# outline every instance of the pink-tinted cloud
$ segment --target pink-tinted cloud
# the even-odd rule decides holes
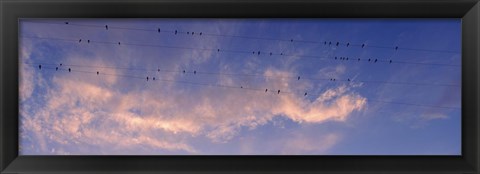
[[[111,150],[120,150],[143,146],[171,151],[181,151],[189,153],[200,153],[190,141],[190,137],[200,137],[209,139],[213,143],[226,143],[237,136],[242,127],[252,130],[271,122],[275,117],[285,117],[299,124],[320,124],[327,121],[346,121],[353,112],[365,109],[367,99],[350,90],[355,87],[343,85],[327,88],[307,80],[298,81],[292,77],[296,71],[291,65],[295,58],[287,60],[280,69],[268,68],[262,72],[266,77],[262,82],[246,83],[242,81],[241,85],[252,88],[266,87],[272,91],[282,89],[282,93],[219,88],[207,86],[196,87],[195,91],[187,90],[184,84],[161,81],[148,83],[139,79],[122,78],[114,74],[134,74],[140,76],[152,75],[152,72],[135,72],[126,70],[107,68],[73,67],[73,72],[56,73],[52,79],[46,93],[44,105],[33,108],[36,113],[25,121],[25,127],[39,133],[35,135],[42,146],[42,151],[52,151],[45,146],[46,142],[51,141],[61,144],[86,144]],[[204,63],[217,55],[214,51],[203,51],[181,52],[175,59],[162,57],[165,62],[159,62],[153,57],[141,59],[143,64],[132,58],[144,55],[159,55],[157,49],[139,51],[134,48],[91,44],[89,45],[80,45],[71,50],[64,60],[64,65],[93,65],[99,67],[109,67],[113,66],[126,67],[131,64],[137,67],[155,68],[157,64],[176,70]],[[332,68],[328,67],[318,71],[318,78],[339,77],[345,72],[345,67],[341,65]],[[213,78],[218,84],[236,86],[240,84],[238,78],[225,75]],[[213,39],[206,41],[195,40],[189,44],[207,48],[218,47],[221,43]],[[183,74],[167,73],[156,76],[160,79],[185,80]],[[312,100],[297,92],[305,90],[323,91]],[[327,146],[320,149],[327,149],[337,142],[336,135],[326,136]],[[298,140],[306,150],[315,150],[306,145],[313,143],[298,137]],[[21,93],[30,94],[33,88],[24,83]],[[234,70],[227,65],[223,65],[220,71],[228,73]],[[101,75],[75,72],[77,71],[100,71]],[[54,149],[55,153],[72,153],[65,149]],[[112,33],[115,38],[127,40],[133,38],[124,38],[118,33]],[[95,55],[80,54],[83,49]],[[254,62],[249,70],[256,71]],[[37,74],[30,74],[38,78],[42,76]],[[303,53],[301,49],[295,51]]]
[[[170,91],[169,93],[140,90],[124,94],[113,88],[115,81],[110,85],[102,86],[100,80],[89,80],[89,78],[61,75],[53,79],[56,87],[50,90],[46,107],[41,110],[35,118],[35,122],[54,122],[48,127],[39,127],[44,125],[31,126],[41,129],[50,139],[63,144],[71,143],[86,142],[98,145],[105,144],[113,144],[119,141],[123,142],[121,147],[135,146],[142,143],[153,147],[174,150],[184,150],[192,153],[196,151],[188,142],[179,143],[180,139],[162,141],[152,134],[158,130],[164,131],[171,137],[178,135],[204,136],[209,138],[214,142],[226,142],[235,137],[241,127],[247,127],[253,129],[267,123],[275,116],[285,116],[299,123],[320,123],[326,121],[345,121],[352,112],[362,109],[366,103],[366,99],[349,91],[347,85],[327,90],[314,101],[308,101],[300,96],[288,94],[284,95],[278,95],[254,91],[248,92],[240,90],[222,90],[206,88],[194,96],[186,96],[180,92]],[[271,81],[288,89],[290,87],[288,80]],[[133,135],[134,131],[143,136]],[[258,99],[257,95],[266,95]],[[114,129],[117,134],[111,132]],[[96,124],[100,126],[90,126]]]

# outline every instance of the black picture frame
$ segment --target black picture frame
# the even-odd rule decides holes
[[[41,0],[37,1],[23,0],[0,0],[0,7],[0,41],[0,85],[0,173],[172,173],[453,173],[479,173],[480,169],[479,98],[480,66],[480,4],[478,0],[327,0],[306,1],[255,0],[201,0],[195,1],[185,0],[175,1],[171,0],[155,1],[113,1]],[[341,18],[462,18],[462,156],[18,156],[18,150],[18,66],[18,18],[162,18],[164,17],[183,18]]]

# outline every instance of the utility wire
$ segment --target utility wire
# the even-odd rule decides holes
[[[429,52],[452,53],[460,53],[459,51],[445,50],[430,49],[412,48],[395,46],[391,46],[373,45],[362,43],[362,44],[346,42],[324,41],[315,41],[292,39],[294,38],[286,39],[271,38],[263,37],[243,36],[239,35],[223,34],[219,34],[190,31],[171,30],[166,30],[162,28],[156,28],[150,29],[142,28],[120,27],[113,26],[109,25],[101,25],[83,24],[79,24],[68,22],[60,23],[50,22],[28,21],[23,20],[22,22],[60,25],[71,26],[88,27],[92,28],[113,29],[127,30],[140,31],[162,33],[172,33],[176,35],[178,34],[191,35],[201,36],[222,37],[227,37],[248,39],[259,40],[277,41],[286,42],[294,42],[303,43],[318,44],[326,46],[332,46],[330,45],[350,47],[352,46],[364,48],[368,48],[389,49],[397,51],[398,50],[403,50],[416,51]]]
[[[267,93],[267,92],[271,93],[275,93],[279,95],[282,94],[286,94],[301,95],[300,93],[288,92],[283,91],[275,89],[267,90],[256,88],[249,88],[241,86],[235,86],[218,84],[196,83],[198,82],[181,81],[169,79],[161,79],[151,76],[143,77],[137,76],[133,76],[121,74],[100,73],[100,71],[92,72],[93,71],[88,71],[74,70],[70,68],[56,67],[46,67],[40,65],[39,68],[40,70],[45,69],[50,70],[61,71],[74,72],[97,75],[114,76],[128,78],[139,79],[148,81],[152,82],[157,81],[164,82],[179,83],[192,85],[205,86],[215,87],[222,88],[239,89],[243,90],[243,89],[252,91],[261,92]],[[367,99],[367,101],[371,101],[375,102],[391,104],[404,105],[422,107],[436,108],[449,109],[459,109],[461,108],[455,107],[443,106],[427,105],[399,102],[391,101],[387,101],[376,99]],[[307,92],[305,92],[304,96],[307,96]],[[313,94],[308,94],[311,95]],[[320,94],[315,94],[318,95]]]
[[[113,69],[133,71],[150,72],[166,73],[191,74],[208,75],[223,76],[233,76],[254,77],[276,79],[290,79],[299,81],[300,80],[327,81],[331,81],[335,79],[335,81],[343,82],[360,83],[373,83],[382,84],[397,85],[420,86],[435,86],[456,87],[460,87],[460,85],[452,84],[427,83],[400,82],[391,81],[361,80],[356,80],[353,78],[340,79],[336,78],[321,78],[306,77],[305,75],[289,76],[266,75],[257,73],[248,74],[232,73],[213,72],[193,70],[170,70],[162,68],[153,69],[139,68],[129,68],[125,67],[105,66],[86,65],[70,64],[62,64],[63,66],[70,67],[95,68],[93,69]],[[51,63],[39,63],[37,62],[33,63],[29,62],[25,62],[24,64],[36,66],[41,65],[45,65],[56,66],[60,65],[58,62],[57,64]]]

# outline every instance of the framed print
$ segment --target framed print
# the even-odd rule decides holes
[[[385,173],[478,173],[478,74],[479,8],[478,1],[429,1],[423,2],[401,1],[313,1],[309,2],[253,1],[207,1],[201,2],[131,1],[17,1],[6,1],[1,4],[2,12],[1,173],[21,173],[76,172],[80,173],[119,172],[147,173],[152,172],[290,173],[370,172]]]

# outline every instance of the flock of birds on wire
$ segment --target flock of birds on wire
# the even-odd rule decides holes
[[[324,41],[323,44],[324,45],[332,46],[333,45],[337,47],[341,45],[345,45],[347,47],[354,46],[358,46],[364,48],[368,45],[364,44],[353,44],[349,43],[331,42]],[[377,58],[371,58],[364,60],[369,62],[376,63],[380,61],[391,64],[392,63],[398,63],[391,60],[380,60]],[[55,66],[55,71],[64,70],[69,72],[73,71],[71,67],[65,68],[60,68],[65,66],[61,63]],[[360,58],[338,57],[336,56],[332,59],[337,60],[346,60],[344,61],[353,60],[359,61],[363,60]],[[171,32],[176,35],[180,33],[185,34],[191,35],[195,35],[194,31],[181,32],[177,30],[169,31],[166,32]],[[147,81],[151,80],[153,81],[158,80],[162,80],[155,77],[147,76],[143,78]],[[399,49],[403,49],[396,46],[392,47],[388,47],[376,46],[378,48],[390,48],[396,51]],[[286,56],[288,55],[283,53],[275,54],[272,52],[267,53],[268,56],[277,55]],[[100,76],[100,71],[93,72],[83,71],[77,71],[75,72],[94,73]],[[234,86],[216,85],[212,86],[222,87],[239,88]],[[262,51],[252,51],[252,54],[261,55]],[[279,94],[282,92],[280,89],[276,90],[270,90],[270,91]],[[329,79],[324,79],[334,82],[338,80],[335,78],[331,78]],[[78,43],[82,43],[86,39],[78,39]],[[86,41],[88,43],[95,42],[87,38]],[[424,49],[409,49],[412,50],[429,51]],[[42,64],[38,64],[38,69],[41,70],[42,68]],[[349,78],[343,81],[352,82],[353,80]],[[197,35],[204,35],[204,32],[197,32]],[[268,88],[264,88],[264,93],[269,92]],[[105,24],[105,30],[109,30],[109,26]],[[302,96],[307,96],[309,92],[304,92]],[[229,51],[219,49],[216,49],[217,52],[224,51]],[[157,28],[158,33],[162,32],[161,28]],[[295,79],[300,80],[302,76],[297,76]],[[250,89],[245,87],[241,86],[240,85],[240,89]],[[192,73],[196,76],[197,72],[195,69]],[[417,104],[400,103],[399,104],[415,105]],[[184,74],[188,71],[184,70],[180,72]],[[447,107],[437,106],[443,108],[453,108],[451,107]],[[296,40],[290,39],[289,42],[293,42]],[[121,42],[117,42],[118,46],[122,44]],[[455,85],[444,85],[447,86],[457,86]],[[69,22],[65,22],[65,24],[69,25]],[[106,75],[116,75],[114,74],[105,74]],[[228,36],[226,35],[217,35],[220,36]],[[240,36],[231,36],[234,37],[242,37]],[[84,25],[88,26],[92,27],[92,25]],[[416,105],[419,106],[426,106],[424,105]],[[50,69],[48,68],[44,67],[44,69]],[[175,81],[169,80],[173,82],[179,82]],[[123,28],[117,27],[115,27],[121,29]],[[444,52],[450,52],[449,50]],[[430,65],[436,65],[435,63]],[[207,83],[202,85],[208,85]],[[258,88],[253,90],[259,90]],[[395,103],[394,101],[389,103]],[[437,107],[436,105],[431,107]],[[408,62],[402,62],[405,63],[410,63]],[[437,64],[440,65],[445,65],[443,64]],[[140,77],[134,77],[137,78],[142,78]],[[208,35],[213,35],[212,33]],[[308,42],[307,40],[303,42]],[[106,41],[102,43],[107,43]],[[214,50],[213,48],[209,50]],[[190,84],[195,84],[194,82]],[[290,93],[289,91],[285,93]],[[157,71],[160,72],[160,69]],[[429,50],[434,51],[436,50]]]

